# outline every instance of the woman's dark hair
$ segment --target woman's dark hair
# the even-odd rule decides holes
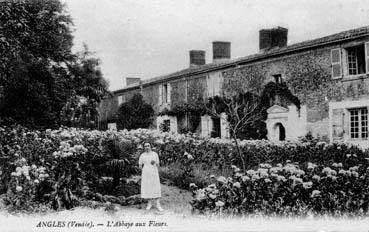
[[[142,145],[144,148],[145,144],[149,144],[151,149],[152,147],[152,146],[150,142],[143,142]]]

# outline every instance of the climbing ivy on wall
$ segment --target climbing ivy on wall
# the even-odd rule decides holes
[[[241,93],[250,92],[258,94],[261,92],[267,75],[267,66],[264,64],[259,64],[257,65],[252,65],[234,69],[223,72],[224,82],[223,87],[223,91],[226,96],[230,96],[236,93]]]
[[[334,97],[334,93],[337,87],[334,80],[332,80],[330,73],[330,61],[328,60],[329,56],[328,54],[323,55],[320,51],[320,53],[314,52],[300,56],[294,61],[289,60],[285,63],[286,65],[286,73],[287,77],[286,84],[296,96],[298,96],[302,104],[305,104],[309,107],[313,107],[319,105],[324,104],[326,97]]]
[[[265,120],[267,116],[266,108],[267,109],[270,107],[274,104],[280,104],[284,106],[287,106],[292,103],[296,106],[298,111],[301,109],[301,103],[298,97],[297,97],[293,94],[285,83],[282,83],[270,82],[265,85],[261,94],[261,101],[260,99],[261,108],[264,109],[263,115]],[[276,96],[280,97],[280,102],[275,102],[276,100]]]
[[[189,120],[189,128],[180,128],[180,131],[193,132],[195,132],[196,128],[199,126],[200,122],[200,116],[206,113],[205,103],[202,98],[198,98],[197,100],[188,102],[180,102],[176,104],[170,109],[166,108],[161,111],[158,115],[178,116],[177,117],[188,115],[187,116]]]

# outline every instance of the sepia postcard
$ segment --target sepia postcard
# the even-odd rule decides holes
[[[72,232],[251,231],[294,231],[308,232],[369,231],[369,5],[367,0],[258,0],[0,0],[0,232]]]

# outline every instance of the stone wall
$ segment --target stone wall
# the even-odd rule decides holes
[[[170,82],[171,88],[171,101],[172,105],[181,104],[185,103],[186,101],[186,90],[187,84],[186,79],[182,78],[182,79]]]
[[[274,80],[273,74],[282,74],[283,82],[285,82],[293,94],[298,97],[302,105],[306,106],[306,110],[307,130],[317,137],[326,140],[328,139],[329,130],[328,115],[329,109],[328,105],[329,101],[340,101],[344,99],[357,99],[369,96],[369,88],[368,90],[369,81],[366,77],[353,80],[342,79],[334,80],[331,76],[331,59],[330,57],[331,49],[340,45],[334,45],[295,54],[287,55],[251,64],[228,70],[223,71],[224,82],[223,89],[224,93],[245,92],[249,91],[258,94],[260,94],[265,84]]]
[[[273,75],[282,74],[282,81],[286,83],[292,93],[300,100],[301,104],[306,110],[306,132],[311,132],[314,136],[325,140],[329,138],[329,102],[333,102],[348,100],[364,99],[369,97],[369,76],[365,75],[349,79],[345,77],[341,79],[333,79],[331,76],[331,50],[346,44],[337,44],[328,46],[316,48],[266,59],[249,64],[241,65],[235,68],[229,68],[222,71],[223,81],[222,92],[227,95],[231,95],[240,92],[251,92],[260,95],[265,85],[269,82],[274,80]],[[206,88],[206,79],[208,74],[183,77],[181,79],[170,82],[171,88],[171,107],[182,104],[186,101],[193,102],[199,99],[204,99],[207,93]],[[142,93],[144,100],[153,106],[156,114],[160,113],[159,100],[159,84],[144,86]],[[135,93],[141,91],[139,89],[125,92],[127,101]],[[189,121],[182,118],[178,121],[179,128]]]

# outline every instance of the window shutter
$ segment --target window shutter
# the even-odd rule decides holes
[[[170,131],[173,132],[177,133],[178,132],[177,117],[175,116],[171,117],[170,118]]]
[[[219,82],[218,87],[218,92],[219,96],[221,96],[223,92],[222,90],[223,88],[223,81],[224,81],[223,77],[222,72],[219,72],[219,80],[218,84]]]
[[[332,77],[333,79],[337,79],[342,77],[342,72],[341,63],[342,65],[341,58],[341,49],[339,48],[335,49],[332,49],[331,51],[331,55],[332,73]]]
[[[122,95],[118,96],[118,105],[119,107],[122,103]]]
[[[211,96],[211,84],[210,86],[211,82],[211,78],[210,74],[208,75],[206,81],[207,79],[207,84],[206,82],[207,86],[206,85],[207,88],[207,92],[206,90],[207,96],[209,99]]]
[[[162,124],[163,120],[161,116],[158,116],[156,119],[157,130],[160,130],[160,125]]]
[[[164,85],[159,85],[159,105],[163,104],[162,103],[162,98],[163,100],[162,95],[163,90],[162,92],[163,86]]]
[[[366,73],[369,73],[369,42],[366,42],[365,45],[365,57],[366,59],[365,58],[366,66]]]
[[[167,85],[167,103],[170,104],[171,102],[171,86],[169,82]]]
[[[332,137],[333,141],[339,141],[343,140],[344,136],[344,131],[345,133],[344,126],[344,109],[333,109],[332,112]]]
[[[213,76],[214,90],[214,96],[218,96],[217,95],[219,96],[219,92],[220,76],[220,72],[216,72]]]
[[[221,138],[229,138],[229,129],[228,124],[227,117],[226,113],[222,112],[224,113],[221,113],[221,119],[220,117],[221,123]]]
[[[208,116],[201,116],[201,135],[204,137],[208,137],[209,133],[208,122]]]

